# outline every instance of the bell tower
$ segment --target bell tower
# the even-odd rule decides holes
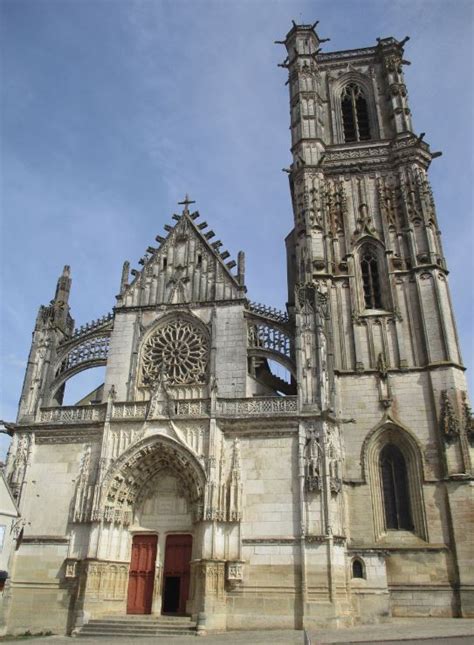
[[[280,66],[288,70],[292,162],[288,170],[295,225],[286,240],[288,263],[288,308],[295,325],[299,407],[308,418],[300,430],[300,442],[304,446],[306,515],[303,528],[307,540],[320,530],[335,558],[335,527],[348,552],[389,544],[395,550],[431,542],[441,520],[428,503],[433,485],[446,500],[445,512],[452,517],[459,558],[467,557],[467,544],[454,526],[466,500],[468,486],[457,486],[472,477],[472,432],[466,387],[435,207],[427,172],[431,161],[442,153],[431,152],[423,134],[414,133],[403,72],[407,39],[379,38],[372,48],[323,53],[316,26],[294,24],[283,42],[288,55]],[[410,520],[401,520],[406,508],[391,512],[388,486],[380,473],[385,455],[402,464],[398,479],[405,477]],[[344,503],[335,503],[338,494],[328,450],[335,438],[343,475]],[[467,604],[468,574],[459,568],[459,613]],[[322,471],[318,492],[314,489],[315,455],[321,453]],[[358,514],[364,499],[372,502],[372,513]],[[318,513],[324,518],[320,525],[315,519]]]

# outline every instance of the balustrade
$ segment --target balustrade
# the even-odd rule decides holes
[[[40,423],[52,423],[69,424],[91,422],[99,422],[105,420],[105,414],[106,406],[102,404],[100,405],[76,406],[68,406],[44,408],[40,409],[39,420]]]

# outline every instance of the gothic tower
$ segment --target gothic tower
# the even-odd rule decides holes
[[[355,562],[379,566],[382,548],[390,551],[386,574],[395,610],[402,614],[408,604],[426,606],[453,591],[458,612],[472,612],[472,569],[462,565],[470,559],[466,525],[469,518],[469,481],[472,475],[470,444],[473,438],[464,374],[447,281],[447,272],[427,169],[437,155],[413,130],[403,74],[405,42],[390,38],[377,39],[376,47],[322,54],[316,25],[293,25],[284,42],[288,55],[282,65],[289,73],[292,163],[289,172],[295,227],[287,238],[289,311],[295,323],[298,393],[303,427],[301,440],[310,445],[315,442],[324,456],[325,487],[307,475],[305,531],[312,533],[315,525],[327,536],[329,551],[334,550],[330,536],[337,531]],[[419,574],[434,581],[433,570],[448,558],[448,565],[439,579],[434,596],[407,582],[414,560]],[[335,503],[342,483],[331,469],[331,450],[344,456],[343,479],[344,503]],[[332,584],[343,588],[343,571],[332,576]],[[449,544],[448,554],[434,546],[424,553],[423,545]],[[315,495],[313,489],[319,487],[325,495]]]

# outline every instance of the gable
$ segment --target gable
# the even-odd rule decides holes
[[[157,236],[156,240],[161,243],[158,248],[149,247],[146,256],[140,261],[143,267],[140,271],[132,271],[133,280],[129,285],[124,278],[118,301],[119,306],[138,306],[210,302],[241,299],[245,296],[246,289],[243,283],[243,254],[239,254],[240,265],[238,274],[234,275],[230,270],[237,265],[234,261],[228,261],[229,253],[218,251],[222,245],[221,241],[210,242],[214,231],[203,232],[208,225],[204,222],[196,224],[199,213],[189,213],[187,206],[181,215],[173,215],[177,222],[175,226],[166,225],[167,237]]]

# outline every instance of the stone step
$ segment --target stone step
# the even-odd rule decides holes
[[[167,621],[163,620],[147,621],[140,620],[132,621],[121,620],[103,619],[92,619],[89,624],[96,624],[119,625],[126,625],[135,626],[142,625],[148,627],[153,627],[163,625],[173,627],[192,627],[195,625],[190,621]]]
[[[176,627],[171,627],[167,625],[146,626],[142,625],[109,625],[106,623],[95,623],[92,625],[86,625],[82,628],[86,631],[90,629],[107,629],[110,631],[130,631],[137,632],[137,631],[154,633],[158,630],[177,631],[185,632],[194,630],[194,628],[186,625],[180,625]]]
[[[114,639],[117,638],[146,637],[153,637],[157,638],[162,637],[167,639],[171,639],[174,637],[180,637],[184,636],[191,637],[196,637],[196,632],[190,631],[182,633],[173,631],[169,633],[165,632],[148,633],[144,634],[140,633],[138,634],[131,632],[123,632],[111,633],[110,631],[96,630],[87,632],[83,632],[82,630],[77,634],[77,638],[110,638],[112,635]]]
[[[184,623],[189,624],[194,624],[189,616],[163,616],[141,615],[125,615],[123,616],[102,616],[101,618],[93,619],[89,622],[105,621],[110,622],[130,623],[134,624],[137,622],[143,622],[147,624],[161,623],[178,624]]]
[[[82,628],[78,634],[78,637],[88,638],[111,637],[154,637],[164,636],[168,637],[177,636],[192,636],[196,635],[196,627],[189,617],[181,616],[151,616],[138,615],[134,616],[108,617],[93,619]]]
[[[130,637],[139,636],[172,635],[196,635],[196,630],[182,630],[178,629],[174,630],[170,629],[162,628],[154,630],[138,630],[128,629],[112,630],[109,628],[99,626],[88,629],[82,629],[79,634],[79,635],[84,637],[93,635],[98,632],[105,633],[112,637],[121,636],[121,635]]]

